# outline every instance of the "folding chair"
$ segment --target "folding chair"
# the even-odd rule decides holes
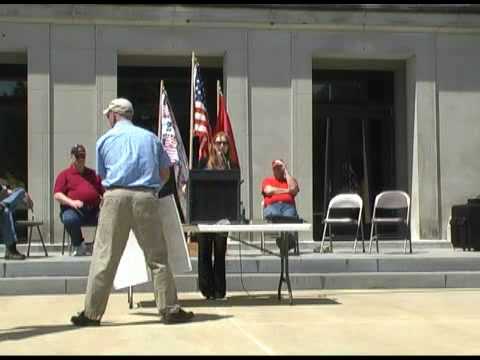
[[[263,232],[260,233],[261,237],[261,242],[260,247],[262,252],[264,252],[265,248],[265,233]],[[262,198],[260,207],[261,219],[263,221],[265,221],[263,210],[264,208],[264,201]],[[280,233],[268,233],[269,237],[273,238],[277,238],[280,237]]]
[[[372,242],[375,238],[377,253],[379,252],[378,239],[379,237],[377,227],[379,225],[396,225],[400,226],[403,235],[405,239],[404,246],[404,251],[406,254],[406,245],[408,240],[410,244],[410,253],[412,253],[412,247],[409,224],[410,198],[408,194],[402,191],[384,191],[377,195],[375,199],[373,214],[371,222],[371,229],[369,247],[369,252],[371,252]],[[382,214],[383,210],[387,210],[391,212],[396,211],[398,213],[392,215],[388,214]],[[379,209],[381,214],[378,216]]]
[[[264,251],[265,245],[265,233],[263,232],[260,233],[261,237],[261,242],[260,247],[262,252]],[[263,213],[264,203],[263,198],[261,201],[260,211],[261,215],[261,219],[262,221],[265,220],[264,217]]]
[[[330,247],[333,251],[333,239],[334,235],[331,228],[333,225],[338,226],[336,225],[351,226],[356,225],[355,237],[353,250],[356,252],[356,248],[359,230],[361,229],[363,252],[365,252],[364,238],[363,233],[363,224],[361,220],[363,206],[363,202],[359,194],[349,193],[337,195],[330,200],[325,219],[323,220],[324,226],[320,248],[320,252],[323,252],[323,246],[326,238],[330,239]],[[344,216],[344,214],[335,214],[337,209],[351,209],[351,212],[358,208],[358,213],[357,217],[353,216]],[[328,236],[327,233],[327,227],[328,229]]]
[[[30,253],[31,244],[32,238],[33,228],[36,228],[46,257],[48,257],[48,253],[44,242],[43,237],[40,226],[43,225],[43,221],[35,220],[35,216],[33,206],[33,204],[26,210],[31,213],[31,218],[26,220],[18,220],[15,222],[17,227],[27,227],[28,244],[26,257],[29,257]]]
[[[62,250],[61,254],[64,255],[64,253],[66,238],[68,234],[66,231],[66,229],[65,224],[63,230],[62,246]],[[95,239],[97,228],[97,224],[87,224],[81,226],[82,228],[85,227],[95,227],[95,229],[93,237],[93,241],[95,241]],[[70,239],[69,244],[69,255],[71,255],[72,251],[72,244],[70,236],[67,237]]]
[[[299,247],[299,243],[298,236],[296,236],[295,242],[294,255],[300,255]],[[264,251],[265,247],[265,233],[261,231],[261,247],[260,245],[261,251]],[[269,233],[270,236],[276,239],[277,238],[279,238],[283,235],[279,232],[275,233]],[[261,205],[261,218],[263,222],[265,219],[263,214],[264,202],[262,198]],[[284,218],[285,222],[298,222],[290,218]],[[267,219],[271,222],[276,222],[271,220]],[[301,221],[299,218],[299,222],[304,222],[302,221]],[[283,217],[278,217],[281,218]]]

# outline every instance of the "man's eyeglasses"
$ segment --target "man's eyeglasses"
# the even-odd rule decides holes
[[[86,154],[82,153],[78,153],[80,154],[75,154],[75,158],[78,159],[84,159],[86,158]]]

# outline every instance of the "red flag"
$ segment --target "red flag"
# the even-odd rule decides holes
[[[215,134],[221,131],[225,132],[228,137],[229,141],[230,153],[230,160],[232,164],[236,164],[239,168],[240,167],[237,150],[236,148],[233,131],[228,113],[226,107],[225,100],[222,92],[219,90],[219,102],[217,118],[216,125],[214,133]]]

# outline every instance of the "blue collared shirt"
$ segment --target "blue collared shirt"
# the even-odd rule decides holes
[[[159,139],[152,133],[140,127],[136,126],[129,120],[123,119],[115,123],[115,126],[98,139],[96,144],[97,172],[102,179],[102,185],[106,188],[114,186],[125,187],[149,187],[158,190],[164,185],[165,181],[161,179],[159,174],[160,168],[168,168],[170,165],[170,160]]]

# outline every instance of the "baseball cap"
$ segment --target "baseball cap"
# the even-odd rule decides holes
[[[103,114],[107,116],[107,113],[111,111],[122,115],[126,114],[130,114],[133,115],[133,107],[132,103],[128,100],[123,98],[116,98],[110,102],[107,108],[103,110]]]
[[[274,160],[272,162],[272,168],[276,167],[277,166],[282,166],[284,162],[282,161],[284,160],[278,159]]]

